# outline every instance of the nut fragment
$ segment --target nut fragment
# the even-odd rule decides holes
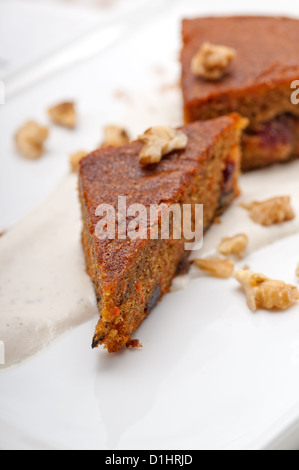
[[[249,215],[253,221],[264,226],[269,226],[275,224],[277,224],[294,219],[295,214],[291,205],[290,201],[290,197],[286,196],[272,198],[268,200],[260,202],[253,202],[249,204],[241,204],[241,207],[249,211]]]
[[[249,307],[252,311],[256,311],[259,308],[285,310],[292,306],[299,298],[299,291],[297,287],[285,283],[281,281],[272,280],[263,275],[247,270],[240,270],[235,275],[236,279],[242,286],[247,297],[247,302]]]
[[[227,237],[222,239],[222,240],[218,246],[218,252],[225,256],[230,255],[234,255],[241,259],[244,257],[244,254],[246,250],[249,240],[246,234],[241,233],[231,237]]]
[[[202,45],[200,49],[195,55],[192,60],[191,65],[192,73],[196,75],[204,78],[208,80],[218,80],[222,78],[225,74],[230,63],[236,55],[236,51],[233,49],[225,46],[219,45],[214,45],[206,42]]]
[[[120,127],[114,125],[110,125],[105,127],[104,132],[104,141],[102,145],[100,146],[104,147],[111,146],[116,147],[120,146],[125,145],[130,142],[130,139],[128,134],[126,130]]]
[[[77,172],[79,167],[79,163],[81,159],[88,155],[88,153],[84,151],[79,151],[70,155],[70,160],[71,168],[73,172]]]
[[[168,126],[157,126],[149,129],[142,135],[138,136],[138,140],[144,143],[144,145],[139,155],[139,159],[140,163],[146,165],[160,162],[163,156],[167,155],[174,150],[178,150],[186,148],[188,141],[188,137],[181,131]]]
[[[33,121],[29,121],[19,129],[16,134],[15,139],[16,144],[17,148],[21,155],[28,159],[37,159],[41,157],[44,152],[44,142],[48,137],[49,133],[48,128],[41,126],[37,123]]]
[[[53,123],[61,126],[69,128],[73,128],[76,126],[77,118],[76,114],[75,105],[73,102],[63,102],[48,109],[48,113]]]
[[[200,269],[206,272],[215,277],[224,278],[228,278],[232,276],[234,271],[234,263],[231,259],[213,258],[207,259],[197,259],[193,261],[196,266]]]

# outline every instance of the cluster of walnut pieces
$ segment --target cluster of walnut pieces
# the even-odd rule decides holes
[[[15,136],[15,140],[17,149],[22,156],[28,159],[39,159],[45,152],[45,142],[49,135],[49,128],[39,125],[37,122],[29,121],[19,129]],[[48,109],[48,116],[53,124],[69,129],[75,129],[77,122],[77,115],[75,103],[70,101],[66,101],[55,105]],[[100,147],[114,146],[116,147],[130,143],[130,137],[125,129],[114,125],[105,126],[104,133],[104,141]],[[84,150],[80,150],[69,155],[70,160],[71,170],[74,172],[78,172],[79,162],[89,153]]]
[[[39,159],[45,152],[45,143],[49,135],[49,128],[41,125],[34,121],[28,121],[16,132],[15,139],[16,147],[19,153],[25,158],[33,160]],[[77,120],[76,115],[75,104],[72,102],[63,102],[48,109],[48,114],[52,122],[53,123],[68,128],[74,128]]]
[[[236,56],[236,51],[232,48],[221,45],[214,45],[207,42],[202,44],[201,48],[199,50],[194,56],[191,63],[191,69],[193,74],[208,80],[214,81],[222,79],[227,72],[228,67],[231,62]]]
[[[138,136],[138,140],[144,144],[139,154],[139,162],[144,165],[159,163],[163,157],[175,150],[181,150],[186,148],[188,141],[188,137],[181,131],[168,126],[157,126],[151,128],[144,132],[144,134]]]
[[[236,280],[240,283],[246,295],[248,307],[254,312],[260,308],[271,310],[286,310],[295,304],[299,299],[299,289],[295,286],[287,284],[282,281],[270,279],[262,274],[252,272],[246,267],[237,271],[234,275],[235,265],[232,259],[220,258],[214,258],[196,259],[193,262],[199,269],[215,277],[226,279],[234,276]],[[245,234],[238,234],[232,237],[227,237],[223,239],[218,246],[219,253],[226,256],[233,255],[239,259],[243,259],[249,240]],[[296,271],[296,275],[299,279],[299,262]]]
[[[234,261],[230,259],[214,257],[215,258],[195,259],[194,263],[197,267],[215,277],[224,278],[231,278],[234,272],[235,265]],[[227,237],[223,238],[218,246],[218,252],[223,255],[227,256],[231,255],[239,259],[243,259],[249,240],[246,234],[241,233],[231,237]]]

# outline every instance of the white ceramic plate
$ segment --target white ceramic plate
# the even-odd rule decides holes
[[[140,350],[108,355],[102,350],[92,350],[90,344],[97,318],[95,313],[86,321],[56,336],[52,343],[19,365],[0,371],[0,449],[229,449],[298,448],[299,344],[299,306],[280,315],[263,311],[253,314],[248,310],[243,294],[233,279],[226,281],[200,276],[189,280],[185,287],[166,296],[140,328],[137,335],[144,347]],[[36,84],[11,98],[1,110],[1,149],[0,194],[1,230],[13,225],[30,210],[41,204],[39,214],[60,180],[68,171],[68,153],[82,148],[91,149],[101,141],[103,127],[108,123],[125,124],[133,135],[154,124],[179,124],[182,118],[179,90],[174,86],[179,76],[178,53],[180,45],[180,17],[197,14],[220,13],[218,4],[208,11],[192,2],[164,2],[159,13],[141,23],[136,20],[131,32],[97,54]],[[235,231],[246,230],[251,240],[249,254],[244,263],[272,277],[295,283],[295,268],[298,261],[298,220],[270,231],[260,229],[249,222],[246,214],[236,203],[224,217],[221,225],[214,226],[205,238],[204,253],[210,252],[221,237]],[[45,109],[55,101],[71,97],[78,103],[80,120],[78,130],[74,133],[52,129],[46,157],[35,163],[23,161],[15,152],[11,138],[17,127],[30,117],[46,122]],[[295,162],[289,166],[246,175],[241,179],[242,198],[266,197],[287,191],[291,196],[297,212],[299,207],[297,180],[299,165]],[[1,286],[0,294],[1,310],[7,304],[5,289]],[[226,12],[239,14],[240,8],[236,1]],[[28,217],[11,231],[24,230]],[[33,249],[38,243],[38,233],[32,233]],[[286,2],[285,14],[297,14]],[[55,299],[53,295],[46,306],[56,308]],[[74,238],[79,242],[80,223]],[[62,260],[57,260],[57,270],[61,267]],[[14,258],[22,257],[22,253],[16,252]],[[273,5],[270,12],[278,12]],[[49,250],[52,260],[56,256]],[[63,210],[69,209],[62,202]],[[85,291],[73,295],[84,295]]]

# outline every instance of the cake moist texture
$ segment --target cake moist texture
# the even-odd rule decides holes
[[[207,230],[215,217],[225,210],[239,193],[238,182],[240,167],[240,138],[245,122],[237,113],[210,121],[193,123],[179,128],[189,138],[185,149],[173,151],[157,164],[141,165],[138,158],[143,144],[139,140],[120,147],[101,148],[80,161],[79,178],[79,190],[83,220],[82,242],[86,261],[87,271],[93,282],[98,303],[100,317],[92,343],[93,348],[103,344],[111,352],[116,352],[122,347],[136,345],[131,336],[165,293],[168,292],[172,281],[178,271],[186,266],[189,253],[185,248],[185,238],[176,239],[171,231],[169,239],[147,237],[143,238],[120,237],[117,229],[115,239],[99,239],[96,228],[99,221],[97,209],[99,205],[108,204],[118,210],[119,196],[126,197],[127,206],[138,203],[149,209],[152,204],[180,205],[190,204],[192,208],[196,204],[203,204],[203,231]],[[133,220],[127,215],[127,226]],[[151,229],[147,226],[148,235]]]

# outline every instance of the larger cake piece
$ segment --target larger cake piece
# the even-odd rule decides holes
[[[283,162],[299,156],[299,107],[297,98],[296,87],[299,83],[299,20],[279,17],[212,17],[186,20],[183,21],[182,33],[183,43],[181,54],[182,72],[182,87],[184,103],[185,122],[209,119],[232,112],[237,112],[251,121],[244,135],[242,145],[242,169],[247,170],[266,166],[272,163]],[[206,77],[202,71],[205,62],[208,67]],[[219,75],[219,67],[225,69],[223,75]],[[218,69],[214,66],[218,60]]]

